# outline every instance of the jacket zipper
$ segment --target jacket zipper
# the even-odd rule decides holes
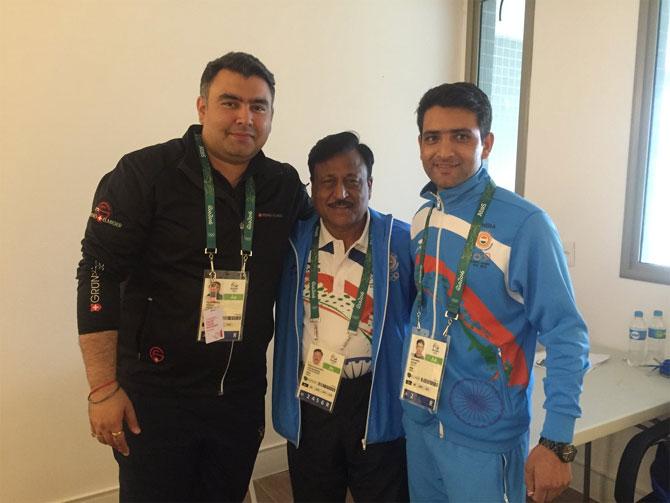
[[[498,379],[500,384],[500,389],[504,403],[504,406],[507,413],[511,413],[511,402],[508,391],[507,386],[507,382],[502,356],[502,351],[500,347],[497,347],[497,353],[498,373],[499,375]]]
[[[289,239],[289,243],[294,254],[296,266],[296,278],[295,276],[296,283],[294,307],[294,320],[296,339],[298,351],[296,353],[296,382],[300,383],[300,367],[301,349],[300,333],[298,329],[298,303],[301,290],[300,287],[300,275],[301,277],[299,258],[296,247],[291,239]],[[301,406],[299,398],[298,400],[298,428],[297,437],[294,441],[297,449],[299,446],[301,434]]]
[[[508,492],[508,486],[507,481],[508,483],[507,470],[508,472],[507,460],[504,454],[502,454],[502,467],[503,497],[504,503],[509,503]]]
[[[389,285],[389,275],[387,272],[386,277],[386,287],[383,314],[379,334],[379,342],[374,360],[375,363],[372,369],[372,376],[370,394],[369,392],[368,406],[366,420],[366,426],[364,436],[361,441],[363,451],[365,451],[367,447],[367,440],[370,416],[371,403],[372,393],[373,393],[375,372],[378,357],[381,346],[385,322],[388,303]],[[389,263],[390,251],[390,244],[392,231],[393,217],[391,217],[389,228],[389,235],[387,243],[387,255],[386,253],[387,264]],[[372,232],[371,224],[368,232]]]
[[[431,338],[435,338],[436,331],[437,311],[437,297],[436,293],[438,288],[439,276],[439,269],[438,267],[440,251],[440,245],[442,229],[439,227],[436,243],[435,272],[434,276],[435,276],[433,291],[433,314],[432,329]],[[442,204],[440,199],[438,195],[436,195],[437,207],[438,211],[442,211]],[[427,234],[425,238],[427,241],[428,237],[428,232]],[[426,243],[426,249],[428,244]]]

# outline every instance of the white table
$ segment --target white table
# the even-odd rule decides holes
[[[583,391],[580,401],[583,416],[576,421],[573,444],[585,446],[584,489],[584,497],[587,502],[590,491],[590,454],[592,441],[661,416],[670,415],[670,378],[662,377],[657,370],[629,367],[623,359],[623,354],[617,351],[595,347],[592,352],[610,354],[610,359],[585,374]],[[530,446],[535,445],[539,439],[545,413],[543,406],[545,398],[542,379],[546,376],[546,369],[534,366],[535,382],[532,403],[532,418],[530,432]]]

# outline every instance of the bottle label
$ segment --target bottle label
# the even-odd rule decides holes
[[[649,338],[656,339],[665,339],[666,337],[666,329],[664,328],[649,328],[648,333]]]
[[[632,340],[645,340],[647,336],[647,330],[633,329],[629,329],[629,338]]]

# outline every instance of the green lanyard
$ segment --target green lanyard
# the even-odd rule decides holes
[[[200,134],[195,134],[197,147],[203,174],[204,195],[205,209],[206,244],[205,253],[209,257],[211,272],[214,273],[214,256],[217,252],[216,233],[215,193],[212,175],[212,169]],[[255,191],[255,185],[253,177],[249,176],[245,183],[245,208],[244,219],[241,226],[242,232],[240,253],[242,257],[241,271],[245,272],[247,259],[252,255],[252,247],[256,198]]]
[[[459,318],[460,305],[466,282],[466,273],[472,257],[474,246],[486,213],[491,203],[496,186],[490,179],[479,202],[477,210],[472,220],[468,236],[457,268],[455,284],[450,297],[445,315],[447,319],[447,326],[442,334],[446,336],[451,324]],[[424,263],[426,252],[427,233],[429,222],[434,207],[433,205],[428,213],[421,242],[419,246],[419,262],[415,267],[416,284],[419,303],[417,307],[417,326],[419,323],[421,306],[423,302],[423,293],[422,286],[424,274]]]
[[[414,275],[415,279],[418,304],[417,309],[417,327],[420,327],[420,320],[421,308],[423,301],[423,291],[422,286],[424,275],[424,266],[426,251],[426,244],[428,237],[428,229],[431,216],[435,207],[433,204],[429,211],[425,223],[419,248],[419,260],[415,266],[415,271]]]
[[[361,316],[365,303],[372,270],[372,252],[371,233],[369,230],[368,237],[368,245],[357,295],[353,308],[348,328],[348,332],[349,338],[357,333],[358,328],[360,324]],[[317,223],[314,230],[310,259],[309,290],[310,312],[310,320],[316,324],[319,320],[318,281],[318,263],[320,223]]]

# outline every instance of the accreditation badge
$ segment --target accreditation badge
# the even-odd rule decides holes
[[[308,359],[305,363],[298,386],[297,397],[304,402],[314,405],[330,413],[333,411],[335,400],[341,379],[345,356],[341,354],[327,350],[316,343],[312,343],[309,348]]]
[[[203,285],[200,320],[198,332],[198,340],[207,343],[222,341],[238,341],[242,340],[249,274],[241,271],[205,270]]]
[[[436,412],[449,347],[447,343],[430,338],[427,330],[413,327],[410,346],[403,374],[404,378],[400,398],[414,405]]]

